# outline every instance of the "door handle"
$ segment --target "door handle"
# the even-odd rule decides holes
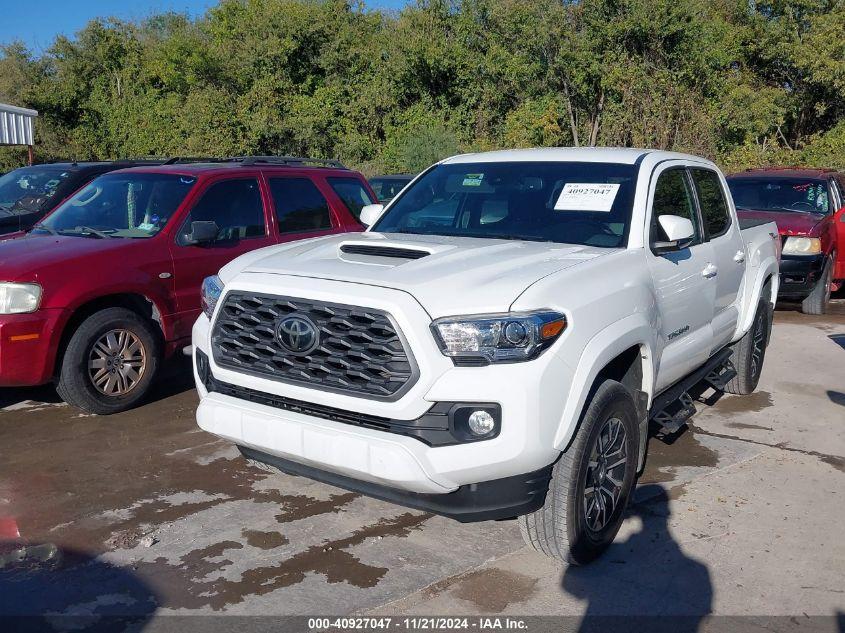
[[[702,276],[706,278],[712,278],[716,276],[718,272],[717,268],[713,263],[708,263],[702,271]]]
[[[741,250],[740,250],[738,251],[737,251],[733,258],[733,260],[737,263],[743,263],[745,260],[745,252]]]

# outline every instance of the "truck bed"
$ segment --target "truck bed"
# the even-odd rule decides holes
[[[766,224],[771,221],[766,219],[760,218],[747,218],[740,216],[738,218],[740,229],[743,230]]]

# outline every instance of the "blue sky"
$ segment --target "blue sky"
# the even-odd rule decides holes
[[[85,25],[91,18],[113,16],[125,19],[143,18],[151,14],[169,10],[188,13],[195,16],[204,13],[208,7],[218,4],[216,0],[35,0],[31,3],[20,0],[0,0],[0,43],[8,43],[18,38],[37,53],[49,47],[56,35],[60,33],[71,36]],[[365,5],[375,8],[397,8],[406,4],[405,0],[368,0]]]

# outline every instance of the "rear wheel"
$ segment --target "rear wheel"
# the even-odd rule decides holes
[[[825,314],[830,300],[832,289],[832,262],[829,257],[826,261],[820,277],[812,291],[802,302],[801,309],[804,314],[817,315]]]
[[[758,307],[751,327],[741,339],[733,344],[733,353],[731,357],[737,375],[726,384],[725,391],[732,394],[745,395],[752,393],[756,388],[762,371],[771,323],[770,315],[771,305],[767,300],[761,299],[758,303]]]
[[[598,387],[587,406],[577,434],[572,444],[555,465],[544,506],[533,513],[520,517],[521,532],[527,544],[548,556],[573,564],[586,564],[602,554],[614,539],[621,525],[634,483],[638,450],[638,428],[635,402],[629,391],[618,382],[607,380]]]
[[[91,315],[81,323],[71,337],[63,357],[57,387],[58,394],[70,404],[91,413],[110,414],[129,409],[145,396],[154,379],[159,364],[161,349],[159,338],[152,325],[136,313],[124,308],[108,308]]]

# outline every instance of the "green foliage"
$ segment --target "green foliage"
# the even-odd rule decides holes
[[[72,38],[58,37],[43,55],[34,55],[18,42],[0,47],[0,100],[38,109],[36,157],[40,160],[182,155],[217,156],[254,153],[298,154],[339,158],[367,172],[417,171],[448,155],[491,148],[601,144],[666,148],[706,155],[733,169],[762,164],[791,163],[844,166],[845,143],[845,0],[418,0],[398,12],[373,11],[353,0],[222,0],[198,20],[168,12],[140,21],[94,20]],[[0,171],[26,160],[21,148],[0,148]]]

